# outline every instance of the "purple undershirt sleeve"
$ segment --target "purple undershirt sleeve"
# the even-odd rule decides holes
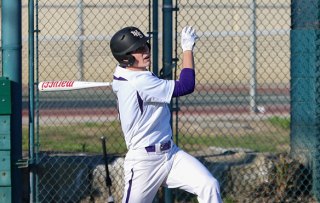
[[[172,97],[176,97],[183,96],[189,94],[193,92],[195,87],[195,73],[194,69],[188,68],[183,68],[180,74],[180,79],[176,81],[175,80],[175,85]]]

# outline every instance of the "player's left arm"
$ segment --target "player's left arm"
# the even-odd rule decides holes
[[[183,51],[183,55],[182,64],[183,68],[180,74],[180,79],[176,81],[170,80],[166,80],[160,79],[153,75],[149,74],[144,74],[137,78],[133,81],[134,85],[139,92],[140,96],[146,101],[151,102],[159,102],[170,103],[171,98],[185,95],[189,94],[193,92],[195,87],[195,80],[194,61],[193,50],[197,36],[194,29],[189,26],[184,27],[181,33],[181,46]],[[149,81],[146,83],[143,81]]]
[[[175,80],[175,85],[172,97],[177,97],[189,94],[193,92],[195,88],[195,73],[194,66],[195,68],[194,61],[193,50],[197,36],[194,29],[188,26],[184,28],[183,29],[181,33],[181,44],[183,52],[182,66],[183,68],[180,74],[180,79],[176,81]]]

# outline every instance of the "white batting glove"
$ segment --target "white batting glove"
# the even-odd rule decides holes
[[[195,29],[194,30],[191,26],[188,26],[184,27],[181,33],[181,46],[183,51],[185,51],[189,50],[193,51],[193,50],[195,43],[195,42],[198,37],[196,34]]]

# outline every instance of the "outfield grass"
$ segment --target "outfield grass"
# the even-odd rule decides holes
[[[107,139],[107,148],[109,153],[114,153],[121,154],[126,152],[126,148],[119,122],[110,122],[106,123],[85,123],[63,126],[42,126],[39,130],[40,137],[39,138],[40,144],[39,150],[43,151],[89,153],[101,153],[102,149],[100,140],[101,136],[105,136]],[[200,136],[193,136],[187,133],[179,133],[178,145],[187,150],[193,151],[201,149],[211,146],[227,148],[245,148],[260,152],[282,152],[288,149],[289,145],[289,131],[290,121],[288,118],[272,117],[264,121],[270,125],[270,124],[278,129],[276,133],[272,132],[254,132],[242,135],[241,136],[212,134]],[[27,127],[23,127],[23,149],[28,151],[28,132]]]

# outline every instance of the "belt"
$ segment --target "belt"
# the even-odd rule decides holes
[[[171,147],[171,140],[168,141],[163,143],[158,143],[160,144],[153,145],[146,147],[145,148],[147,152],[162,152],[170,149]]]

